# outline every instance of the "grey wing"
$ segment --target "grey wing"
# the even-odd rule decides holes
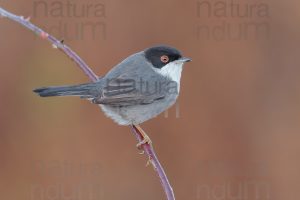
[[[135,79],[128,79],[122,78],[118,77],[120,78],[115,78],[111,80],[107,81],[106,85],[103,88],[101,96],[97,97],[95,97],[92,101],[93,103],[98,104],[103,104],[113,106],[128,106],[137,105],[150,104],[154,102],[155,101],[165,98],[165,95],[157,91],[152,90],[151,92],[149,91],[143,90],[143,86]]]

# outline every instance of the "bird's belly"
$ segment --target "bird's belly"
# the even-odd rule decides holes
[[[107,116],[114,120],[114,121],[120,125],[140,124],[150,119],[155,117],[161,113],[166,110],[175,103],[176,99],[176,97],[174,98],[170,98],[162,100],[156,101],[150,104],[138,105],[119,107],[114,107],[107,105],[100,105],[100,106],[106,115]]]

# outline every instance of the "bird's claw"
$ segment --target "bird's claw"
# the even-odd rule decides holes
[[[147,136],[147,135],[145,135],[143,140],[136,145],[137,147],[137,148],[141,150],[143,145],[147,144],[151,145],[152,143],[151,139],[149,139],[151,138]]]

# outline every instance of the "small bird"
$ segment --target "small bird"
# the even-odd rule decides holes
[[[157,116],[175,103],[180,91],[180,81],[182,70],[184,63],[191,61],[190,58],[183,57],[180,51],[172,47],[163,45],[148,48],[140,52],[131,55],[111,69],[105,76],[101,77],[95,82],[76,85],[51,87],[41,87],[33,91],[42,97],[65,96],[78,96],[84,99],[89,99],[93,104],[98,104],[106,115],[120,125],[134,125],[139,129],[145,139],[137,145],[138,147],[146,143],[151,144],[151,140],[144,131],[140,128],[139,124]]]

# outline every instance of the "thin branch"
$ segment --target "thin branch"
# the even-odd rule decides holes
[[[89,78],[92,82],[96,82],[98,79],[98,77],[82,59],[73,51],[66,45],[61,41],[57,39],[48,33],[44,31],[30,22],[30,18],[25,18],[22,16],[18,16],[11,13],[7,11],[0,7],[0,17],[7,18],[16,22],[20,24],[29,29],[41,37],[41,38],[46,39],[52,44],[54,48],[57,48],[63,52],[72,60],[76,63],[79,67]],[[174,194],[172,188],[164,171],[156,155],[152,145],[145,144],[141,146],[148,157],[150,162],[157,173],[159,177],[164,190],[168,200],[175,200]],[[138,142],[143,141],[143,136],[135,126],[131,124],[132,131]]]
[[[162,166],[159,161],[153,148],[153,146],[147,143],[143,145],[143,149],[146,154],[147,154],[149,158],[149,162],[150,162],[157,173],[160,179],[161,183],[166,195],[168,200],[175,200],[174,192],[173,191],[172,187],[169,182],[167,177]],[[137,128],[133,125],[131,125],[132,132],[133,132],[139,142],[143,141],[143,137]]]
[[[84,73],[88,76],[91,81],[96,82],[98,79],[98,77],[90,68],[78,55],[62,42],[33,24],[30,21],[30,17],[26,18],[26,19],[22,16],[18,16],[11,13],[7,11],[0,7],[0,14],[2,17],[6,17],[20,24],[29,29],[41,37],[41,38],[46,39],[52,44],[54,48],[57,48],[62,51],[72,60],[77,64]]]

